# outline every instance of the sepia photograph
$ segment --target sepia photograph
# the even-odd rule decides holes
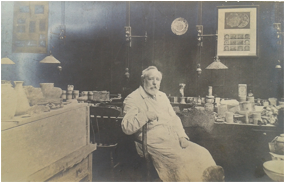
[[[1,182],[284,182],[284,1],[1,1]]]

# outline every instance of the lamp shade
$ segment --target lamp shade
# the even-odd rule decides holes
[[[44,59],[39,62],[42,63],[51,63],[58,64],[56,63],[60,64],[61,62],[56,59],[56,58],[51,55],[44,58]]]
[[[208,69],[228,69],[228,67],[224,65],[224,64],[220,62],[220,60],[218,56],[216,56],[214,62],[210,64],[210,65],[205,68]]]
[[[12,60],[7,57],[1,59],[1,64],[15,64]]]

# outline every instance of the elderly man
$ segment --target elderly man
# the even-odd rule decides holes
[[[224,181],[224,173],[222,167],[216,165],[216,164],[209,152],[204,148],[190,141],[184,130],[180,119],[174,111],[165,93],[159,91],[162,77],[162,73],[154,66],[150,66],[142,72],[142,85],[128,96],[124,101],[124,117],[122,123],[122,130],[129,135],[135,134],[136,138],[141,141],[142,139],[142,127],[148,122],[148,127],[147,131],[148,135],[148,142],[147,140],[148,151],[152,159],[155,168],[161,180],[169,182],[181,181],[185,182],[194,181]],[[142,157],[142,145],[136,141],[136,147],[138,152]]]

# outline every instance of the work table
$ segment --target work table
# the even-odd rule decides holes
[[[1,125],[2,149],[1,157],[2,161],[1,175],[2,181],[11,181],[15,182],[22,181],[35,181],[39,182],[46,181],[92,181],[92,153],[96,148],[96,144],[90,144],[90,130],[89,108],[87,104],[70,104],[61,108],[28,117],[19,116],[9,121],[2,121]]]

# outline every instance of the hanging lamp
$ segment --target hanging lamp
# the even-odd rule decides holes
[[[228,67],[221,62],[220,61],[219,57],[217,56],[219,55],[217,55],[214,60],[215,61],[210,64],[210,65],[205,68],[206,69],[228,69]]]
[[[1,59],[1,64],[15,64],[12,60],[7,57],[5,57]]]
[[[63,2],[65,1],[61,2],[61,20],[60,33],[58,35],[60,40],[64,40],[66,36],[65,35],[65,30],[66,32],[65,25],[65,2]],[[39,62],[41,63],[58,64],[62,63],[54,57],[51,53],[51,52],[50,50],[50,55],[45,57],[44,59]],[[58,68],[61,72],[62,68],[61,65],[60,67],[59,65]],[[51,35],[50,37],[50,45],[51,43]]]
[[[228,69],[228,67],[221,62],[220,61],[219,57],[218,56],[217,52],[218,42],[216,45],[216,56],[214,58],[214,62],[213,62],[204,69],[213,69],[217,70],[222,69]],[[218,39],[218,34],[216,34],[216,42]]]
[[[54,64],[58,64],[62,63],[58,60],[51,54],[52,55],[45,57],[42,61],[41,59],[40,63],[50,63]]]

